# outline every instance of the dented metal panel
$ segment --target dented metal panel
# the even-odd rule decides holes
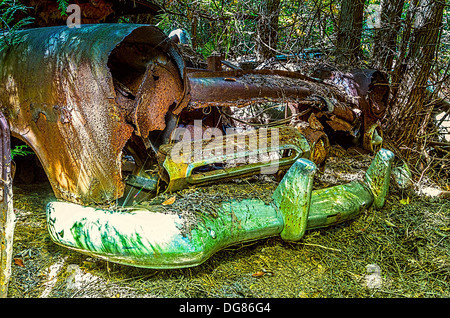
[[[159,122],[152,126],[151,122],[153,113],[163,114],[173,103],[178,103],[183,91],[182,82],[183,61],[162,31],[155,27],[129,24],[103,24],[99,25],[84,25],[80,28],[54,27],[33,29],[21,31],[22,42],[13,47],[6,48],[0,52],[0,107],[7,118],[13,135],[27,142],[39,157],[57,197],[68,201],[86,204],[113,200],[122,196],[124,187],[121,172],[121,160],[122,148],[133,133],[135,124],[143,136],[153,129],[164,129],[163,123]],[[144,76],[148,65],[161,65],[170,58],[172,79],[165,78],[164,89],[176,88],[176,94],[165,100],[156,98],[152,105],[158,104],[159,110],[147,115],[148,105],[134,104],[129,115],[125,107],[117,103],[117,91],[113,76],[115,63],[121,64],[116,69],[126,66],[127,74],[117,74],[132,77]],[[154,96],[146,99],[145,95],[158,85],[140,92],[139,98],[151,101]],[[110,53],[115,51],[115,61],[110,61]]]

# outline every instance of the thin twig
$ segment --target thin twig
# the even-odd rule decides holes
[[[322,245],[310,243],[299,242],[295,244],[302,244],[302,245],[318,247],[328,250],[336,251],[338,252],[342,252],[342,250],[334,248],[327,247]]]

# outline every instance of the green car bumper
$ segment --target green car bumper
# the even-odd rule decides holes
[[[362,180],[318,190],[311,190],[316,168],[315,164],[306,159],[299,159],[291,166],[273,194],[272,202],[268,203],[258,199],[232,200],[222,202],[214,215],[192,215],[157,212],[146,209],[111,210],[88,207],[65,202],[50,202],[47,207],[47,220],[49,233],[54,242],[77,251],[113,262],[138,267],[162,269],[179,268],[199,265],[220,249],[238,243],[279,235],[286,241],[297,241],[302,238],[306,230],[329,226],[354,218],[363,210],[371,206],[378,209],[382,207],[389,188],[389,183],[393,153],[382,148],[376,155]]]

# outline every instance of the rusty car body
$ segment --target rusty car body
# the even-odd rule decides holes
[[[262,203],[250,203],[264,210],[271,221],[270,230],[265,230],[268,221],[248,229],[253,234],[244,236],[245,229],[236,237],[209,248],[186,262],[186,252],[176,260],[155,261],[155,255],[145,247],[145,261],[137,261],[137,255],[142,259],[142,253],[135,254],[130,258],[123,256],[124,250],[109,249],[104,253],[98,252],[106,243],[93,248],[94,234],[79,234],[74,243],[69,243],[55,224],[62,224],[54,219],[64,210],[66,217],[83,215],[83,207],[112,205],[127,194],[126,187],[153,192],[179,190],[186,187],[259,173],[268,162],[249,162],[226,169],[216,167],[227,160],[264,152],[276,154],[277,168],[310,175],[316,165],[322,165],[327,155],[330,134],[356,140],[369,151],[376,153],[381,149],[382,132],[377,123],[384,112],[389,88],[385,76],[377,70],[359,70],[340,77],[327,74],[317,79],[295,72],[275,70],[215,70],[187,68],[177,45],[155,26],[130,24],[98,24],[72,28],[64,26],[32,29],[19,31],[20,43],[0,51],[0,108],[7,119],[13,136],[28,144],[40,160],[57,198],[67,204],[80,207],[72,210],[65,205],[52,204],[48,207],[50,235],[58,243],[119,262],[144,267],[166,268],[190,266],[202,263],[212,252],[228,244],[286,232],[287,219],[279,216],[278,209],[285,204],[279,193],[275,210],[262,208]],[[268,103],[272,106],[266,108],[284,108],[284,118],[262,122],[248,121],[237,115],[238,111],[250,105],[263,105]],[[377,182],[368,177],[367,185],[354,185],[365,199],[341,214],[352,215],[375,201],[371,183],[378,182],[377,191],[386,192],[386,181]],[[195,158],[195,152],[188,152],[183,163],[175,162],[171,156],[176,146],[209,151],[210,157]],[[200,138],[174,140],[174,133],[181,127],[186,131],[197,128],[200,122]],[[385,180],[390,171],[391,154],[383,153],[378,161],[384,175],[375,178]],[[309,202],[312,196],[310,178],[303,177],[298,193]],[[307,210],[294,218],[302,224],[302,229],[296,235],[286,234],[287,239],[300,239],[305,229],[309,208],[306,203]],[[240,123],[257,129],[228,135],[226,129]],[[205,142],[205,131],[213,127],[224,133]],[[265,142],[266,147],[250,145],[250,136],[256,136]],[[144,232],[155,231],[171,242],[172,250],[176,244],[157,230],[154,223]],[[175,231],[173,217],[164,217],[167,228]],[[98,224],[104,219],[93,222],[105,231],[101,237],[114,235]],[[197,241],[186,243],[177,231],[187,250]],[[226,143],[233,145],[231,152],[222,151]],[[214,233],[222,232],[214,220]],[[245,137],[239,141],[231,140],[238,135]],[[276,144],[270,141],[276,132]],[[77,223],[72,229],[84,227]],[[329,225],[329,219],[320,226]],[[210,229],[205,235],[213,236]]]

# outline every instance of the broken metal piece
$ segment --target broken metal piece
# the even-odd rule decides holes
[[[341,107],[344,105],[337,105],[338,109],[334,109],[332,113],[336,116],[327,122],[335,131],[347,131],[351,136],[356,137],[360,134],[362,147],[372,153],[376,153],[381,148],[382,138],[382,131],[377,122],[382,118],[386,110],[390,90],[388,78],[386,74],[378,70],[372,69],[355,69],[347,73],[343,73],[334,68],[322,65],[314,71],[313,76],[317,77],[328,83],[332,83],[345,92],[349,98],[348,105],[354,105],[350,107]],[[326,132],[331,135],[333,132]]]
[[[365,130],[363,137],[363,148],[373,153],[377,152],[381,149],[383,140],[383,133],[381,127],[377,124],[373,124]]]
[[[377,154],[373,160],[366,173],[364,178],[364,182],[368,185],[371,190],[374,197],[374,207],[379,210],[384,204],[385,199],[389,190],[390,179],[392,163],[394,158],[394,154],[390,150],[381,149]]]
[[[202,108],[210,106],[237,106],[241,107],[258,102],[266,102],[272,100],[283,101],[304,99],[313,94],[313,92],[306,81],[302,82],[306,76],[293,72],[274,70],[235,70],[233,71],[222,71],[212,72],[202,71],[190,73],[188,75],[190,90],[190,107],[195,108]]]
[[[150,191],[156,191],[158,182],[158,176],[145,177],[129,174],[125,180],[127,184],[138,188],[143,189]]]
[[[305,136],[308,141],[310,145],[311,151],[310,160],[320,167],[323,167],[329,151],[330,145],[328,137],[322,130],[316,130],[310,129],[310,126],[305,128],[299,128],[299,131]]]
[[[83,253],[126,265],[149,268],[179,268],[199,265],[220,249],[237,243],[279,235],[288,240],[300,240],[305,230],[337,224],[355,217],[364,209],[374,204],[375,208],[380,208],[388,191],[391,163],[394,155],[389,151],[382,148],[376,155],[364,179],[324,189],[311,191],[311,186],[314,164],[305,159],[299,159],[287,173],[274,193],[273,202],[268,203],[258,199],[232,200],[219,203],[214,214],[189,214],[188,210],[177,213],[158,212],[155,208],[133,208],[118,210],[98,209],[65,202],[50,202],[47,207],[47,222],[50,236],[56,243]]]
[[[284,224],[283,230],[280,234],[281,238],[285,240],[296,241],[302,238],[306,230],[310,208],[313,179],[316,169],[315,164],[308,160],[304,159],[298,159],[287,172],[276,189],[272,197],[282,216]]]
[[[165,117],[168,112],[170,107],[174,108],[182,98],[183,92],[183,87],[181,79],[177,73],[178,71],[175,64],[169,59],[163,56],[159,56],[156,60],[150,62],[147,66],[144,74],[140,80],[140,84],[134,99],[134,109],[132,115],[131,114],[133,123],[136,127],[135,134],[143,138],[147,138],[150,132],[156,130],[163,131],[166,126]]]
[[[9,126],[3,114],[0,111],[0,197],[0,298],[6,298],[7,294],[9,279],[11,275],[11,271],[13,244],[13,236],[15,225],[15,215],[13,207],[13,193],[12,188],[11,165],[10,131]]]
[[[208,140],[201,139],[192,141],[180,142],[170,145],[164,145],[160,147],[158,156],[161,168],[164,169],[168,186],[166,190],[170,192],[182,189],[190,185],[197,185],[209,183],[218,180],[223,180],[261,173],[272,174],[278,171],[287,169],[299,158],[310,158],[310,147],[306,138],[296,129],[292,127],[284,126],[279,128],[258,129],[239,134],[220,135]],[[202,167],[215,164],[221,166],[208,171],[201,171]],[[285,151],[289,152],[287,156],[280,156]]]

